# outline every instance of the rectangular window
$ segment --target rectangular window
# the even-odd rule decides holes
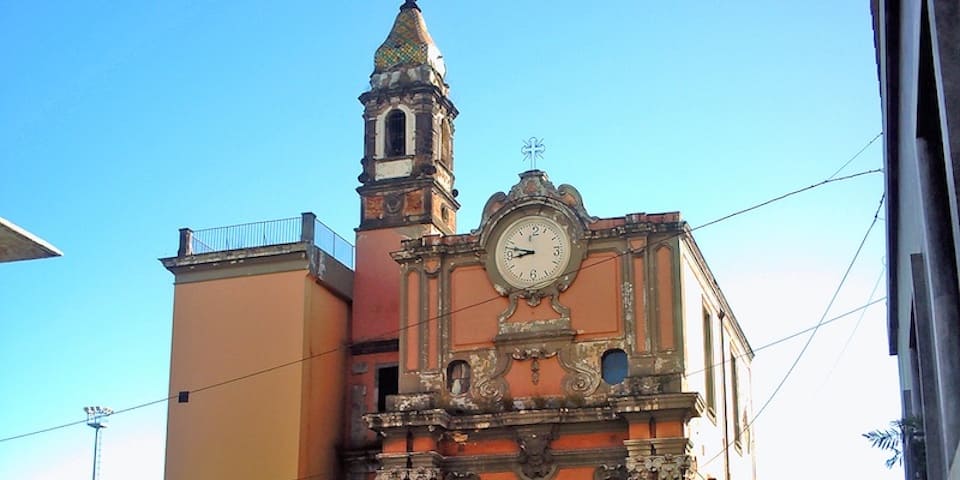
[[[715,404],[715,376],[714,365],[715,361],[713,345],[713,331],[712,316],[709,310],[704,305],[703,310],[703,332],[704,352],[705,400],[708,411],[711,417],[715,418],[716,407]]]
[[[396,395],[398,392],[399,371],[398,366],[387,366],[377,368],[377,412],[385,412],[387,404],[386,401],[388,395]]]
[[[743,426],[740,417],[741,413],[739,385],[739,381],[737,355],[735,350],[731,347],[730,354],[731,390],[732,413],[733,417],[734,435],[735,444],[738,449],[741,448],[742,432]]]

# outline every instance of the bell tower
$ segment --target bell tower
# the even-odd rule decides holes
[[[458,112],[448,96],[449,88],[444,79],[446,71],[443,58],[427,29],[421,10],[414,0],[405,0],[388,35],[375,54],[375,67],[370,79],[370,89],[358,98],[364,107],[364,153],[357,191],[361,202],[361,218],[357,229],[352,312],[349,331],[350,353],[347,380],[348,395],[344,443],[347,451],[359,452],[377,445],[378,439],[362,420],[365,414],[384,411],[388,396],[398,393],[398,383],[401,270],[390,254],[401,249],[402,241],[432,235],[453,235],[456,231],[457,193],[453,186],[453,122]]]
[[[456,232],[455,214],[459,206],[453,186],[453,122],[458,112],[448,96],[449,86],[443,81],[446,72],[443,57],[430,35],[420,9],[414,0],[407,0],[402,6],[388,37],[375,53],[375,68],[370,81],[371,88],[358,98],[364,106],[365,133],[362,172],[357,179],[363,184],[357,189],[361,199],[361,219],[359,231],[418,225],[423,226],[423,234],[439,233],[451,234]]]

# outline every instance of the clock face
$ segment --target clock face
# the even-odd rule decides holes
[[[520,288],[537,288],[545,286],[565,273],[570,259],[571,251],[571,242],[566,230],[550,218],[539,216],[528,216],[517,220],[507,226],[497,240],[495,253],[496,267],[503,279],[513,286]]]

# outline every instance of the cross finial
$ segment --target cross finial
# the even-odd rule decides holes
[[[543,154],[545,151],[545,146],[542,138],[531,137],[528,139],[523,141],[523,147],[521,148],[521,152],[524,156],[524,160],[530,162],[530,170],[536,170],[536,160],[543,158]]]
[[[400,8],[401,11],[412,8],[415,9],[420,10],[418,4],[417,6],[416,0],[405,0],[405,2]]]

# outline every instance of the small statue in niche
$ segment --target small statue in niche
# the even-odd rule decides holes
[[[450,363],[447,369],[447,386],[450,393],[455,396],[466,394],[470,388],[470,367],[468,363],[462,360],[457,360]]]

